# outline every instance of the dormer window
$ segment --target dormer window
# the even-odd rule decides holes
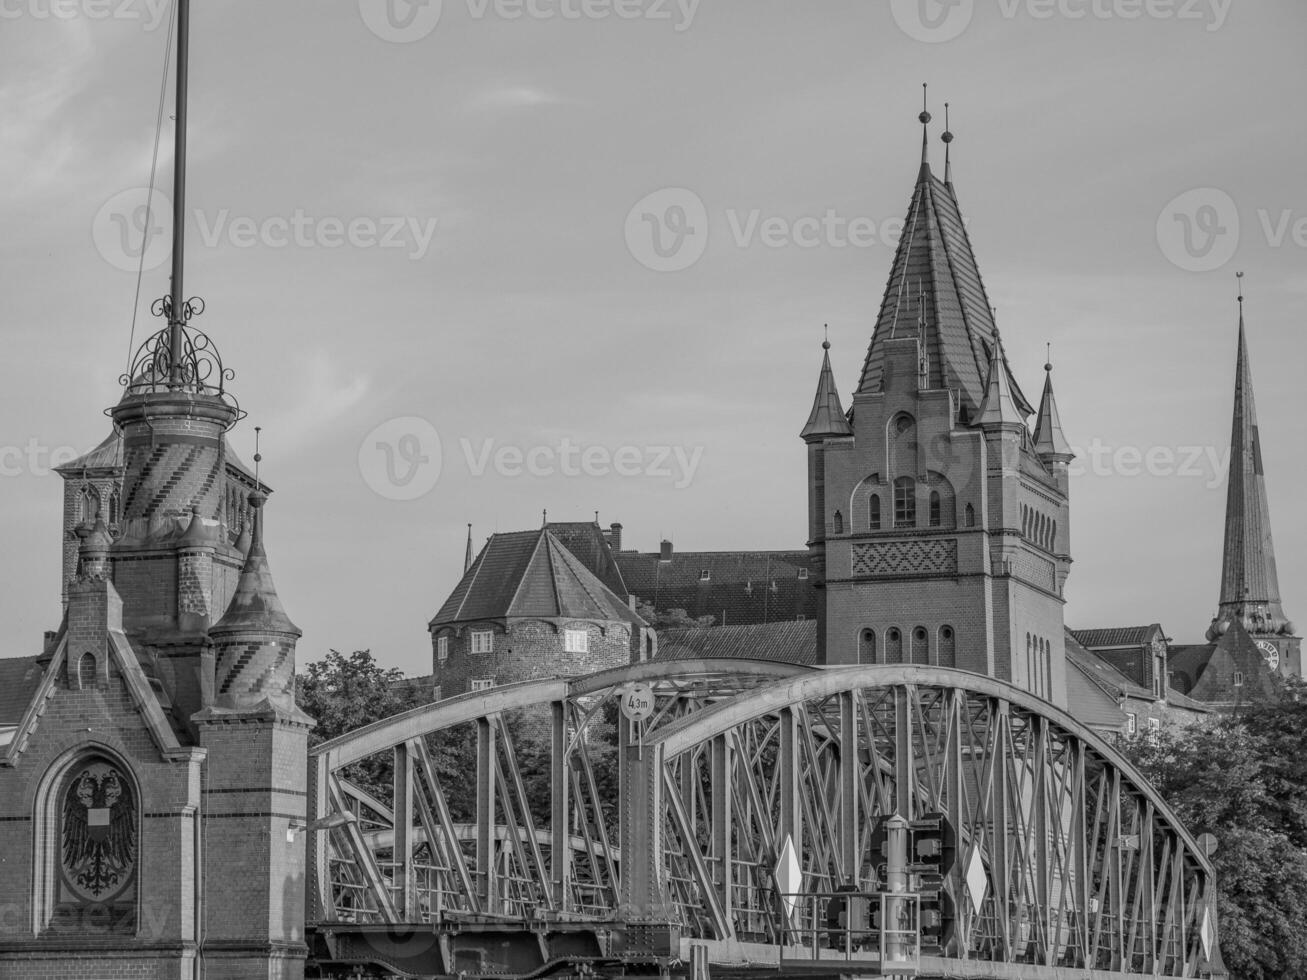
[[[702,569],[700,573],[700,582],[706,582],[710,581],[711,574],[709,569]]]
[[[800,568],[798,572],[798,580],[807,580],[809,577],[809,570],[806,568]]]

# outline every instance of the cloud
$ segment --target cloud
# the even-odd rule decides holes
[[[470,100],[469,107],[474,109],[510,111],[516,109],[534,108],[540,106],[561,104],[565,101],[557,95],[536,87],[524,85],[504,86],[483,91]]]
[[[298,387],[290,392],[291,400],[265,418],[251,420],[273,435],[279,445],[301,449],[323,437],[334,433],[334,423],[349,412],[365,398],[371,388],[371,379],[364,374],[344,378],[325,350],[308,353],[302,360]]]

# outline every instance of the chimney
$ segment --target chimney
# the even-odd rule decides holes
[[[623,525],[619,523],[613,523],[608,534],[608,539],[611,550],[616,553],[622,551],[622,537]]]
[[[666,540],[662,540],[660,548],[660,562],[669,562],[672,560],[673,550],[672,542]]]

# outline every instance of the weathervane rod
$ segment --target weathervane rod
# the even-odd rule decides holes
[[[184,380],[181,353],[183,345],[184,293],[183,273],[184,269],[188,78],[190,0],[177,0],[177,38],[173,215],[170,328],[169,342],[170,386],[180,387]]]

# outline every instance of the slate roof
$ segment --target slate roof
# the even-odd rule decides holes
[[[0,728],[16,726],[20,723],[43,677],[44,665],[40,656],[0,659]]]
[[[909,301],[909,294],[921,285],[927,293],[924,308],[926,351],[929,361],[929,387],[955,389],[973,419],[984,399],[990,354],[998,336],[993,315],[952,186],[936,178],[923,160],[892,267],[857,392],[873,392],[881,390],[885,343],[892,338],[917,336],[917,304]],[[1035,412],[1015,381],[1003,357],[1015,404],[1024,417]]]
[[[1076,673],[1116,702],[1123,698],[1148,701],[1156,700],[1151,690],[1139,684],[1077,641],[1074,633],[1068,629],[1065,646],[1067,661]],[[1168,706],[1196,712],[1211,712],[1210,707],[1168,686],[1166,700]]]
[[[853,431],[841,404],[831,367],[829,354],[830,344],[827,340],[823,345],[824,356],[813,407],[808,420],[800,435],[805,440],[817,440],[830,436],[836,437],[853,435]]]
[[[1134,646],[1141,646],[1151,641],[1155,631],[1160,632],[1160,627],[1155,624],[1150,626],[1103,628],[1070,631],[1076,640],[1084,646],[1092,649]]]
[[[575,556],[614,594],[624,599],[630,594],[601,527],[593,522],[553,522],[546,525],[547,529]]]
[[[514,618],[576,619],[645,625],[643,620],[624,601],[605,586],[549,529],[545,529],[493,535],[429,625],[437,625]]]
[[[1065,436],[1051,381],[1052,364],[1046,364],[1045,384],[1037,417],[1034,435],[1034,443],[1036,452],[1042,455],[1053,456],[1074,456],[1071,447]]]
[[[816,661],[816,622],[810,620],[720,627],[659,630],[657,660],[671,661],[714,658],[763,660],[802,665],[814,665]]]
[[[1280,606],[1281,599],[1266,491],[1263,459],[1241,301],[1240,309],[1230,461],[1227,494],[1219,620],[1237,616],[1247,628],[1255,623],[1258,631],[1277,632],[1289,624]],[[1266,607],[1264,619],[1255,618],[1263,612],[1260,607]]]
[[[57,473],[76,473],[88,470],[112,470],[121,468],[122,462],[121,435],[114,429],[102,442],[89,452],[70,462],[54,468]]]
[[[815,620],[819,596],[807,574],[809,557],[806,551],[702,552],[675,552],[669,561],[662,561],[659,553],[621,552],[614,556],[630,593],[662,612],[680,608],[696,618],[711,615],[718,627],[796,620],[799,616]]]
[[[1264,659],[1254,640],[1237,620],[1219,640],[1205,645],[1189,645],[1172,648],[1168,659],[1171,670],[1183,677],[1190,697],[1200,703],[1228,705],[1276,700],[1280,697],[1279,681]],[[1236,669],[1243,674],[1243,685],[1238,689],[1232,685],[1232,674]]]

